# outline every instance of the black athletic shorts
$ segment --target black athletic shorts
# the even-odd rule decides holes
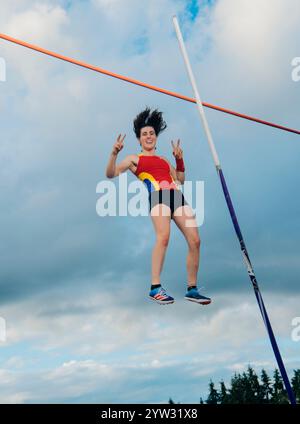
[[[177,208],[188,204],[185,199],[181,191],[176,189],[163,189],[165,190],[160,190],[154,191],[149,194],[149,210],[150,212],[152,208],[158,204],[164,204],[168,206],[171,210],[171,217],[173,217],[173,214]]]

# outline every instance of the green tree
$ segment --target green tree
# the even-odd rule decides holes
[[[215,389],[214,384],[211,379],[209,386],[209,393],[208,397],[206,401],[207,404],[217,404],[219,400],[219,395],[217,390]]]
[[[243,393],[244,387],[241,375],[235,373],[233,377],[231,379],[231,388],[229,389],[230,399],[230,403],[235,404],[240,404],[244,403]]]
[[[264,369],[262,369],[261,374],[261,380],[262,384],[261,385],[261,399],[262,403],[270,403],[272,396],[272,391],[271,380],[270,378]]]
[[[279,373],[278,369],[275,369],[273,377],[274,379],[273,388],[272,399],[272,403],[275,404],[284,404],[289,403],[288,400],[287,395],[282,382],[282,379]]]
[[[224,381],[221,381],[220,383],[220,387],[219,402],[222,404],[226,404],[230,403],[230,396],[225,385]]]
[[[235,373],[231,380],[229,388],[226,387],[224,381],[220,381],[220,392],[214,388],[215,386],[212,380],[210,380],[209,387],[209,394],[206,401],[207,404],[255,404],[259,403],[280,404],[288,404],[289,402],[287,394],[281,377],[279,371],[275,368],[273,375],[273,382],[264,369],[261,372],[260,381],[254,369],[249,364],[247,371],[242,374],[243,375]],[[300,403],[300,369],[294,370],[294,375],[291,381],[293,390],[296,397],[297,403]],[[173,404],[176,403],[170,398],[168,403]],[[200,404],[204,403],[202,396],[200,399]]]
[[[261,388],[258,377],[253,368],[249,366],[248,365],[247,376],[247,386],[249,386],[248,393],[248,397],[246,403],[262,403]]]
[[[248,365],[248,370],[242,374],[235,374],[231,381],[231,389],[229,390],[229,394],[226,398],[228,403],[241,404],[246,404],[261,403],[261,389],[258,377],[253,369]]]
[[[297,403],[300,403],[300,369],[296,370],[294,370],[294,375],[291,381],[292,387],[293,390],[296,398]]]
[[[241,394],[242,398],[241,403],[246,404],[254,403],[254,394],[252,389],[251,382],[247,374],[245,372],[242,374],[241,381]]]

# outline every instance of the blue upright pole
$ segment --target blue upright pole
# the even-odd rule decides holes
[[[266,310],[263,301],[249,256],[246,247],[229,193],[219,160],[208,124],[202,104],[196,83],[179,26],[176,16],[174,16],[173,21],[180,48],[182,53],[190,80],[195,96],[197,106],[204,129],[213,158],[221,183],[223,191],[230,214],[235,231],[239,241],[242,253],[255,294],[261,313],[264,323],[268,333],[278,366],[291,404],[296,404],[296,400],[288,377],[285,368]]]

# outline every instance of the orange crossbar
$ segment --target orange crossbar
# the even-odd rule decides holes
[[[103,74],[152,90],[186,101],[196,104],[196,100],[187,96],[158,87],[115,73],[106,70],[89,64],[82,61],[79,61],[45,49],[11,37],[0,33],[0,38],[47,55],[97,72]],[[252,121],[279,129],[285,131],[291,132],[300,135],[300,131],[295,129],[290,128],[274,123],[244,114],[208,103],[202,102],[203,106],[219,111]]]

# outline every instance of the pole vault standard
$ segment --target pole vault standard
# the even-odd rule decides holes
[[[174,16],[173,21],[181,52],[183,56],[184,60],[196,100],[197,107],[213,158],[220,180],[226,201],[234,227],[237,236],[239,241],[242,253],[255,294],[261,313],[265,325],[267,330],[274,353],[288,394],[289,399],[291,404],[296,404],[296,400],[287,375],[285,368],[268,316],[263,300],[246,247],[230,196],[215,147],[207,120],[205,114],[189,59],[179,25],[176,16]]]
[[[91,70],[100,73],[125,81],[149,89],[190,102],[196,103],[196,100],[178,93],[154,86],[148,84],[122,75],[115,73],[106,70],[72,58],[50,51],[38,46],[30,44],[24,41],[16,39],[4,34],[0,33],[0,38],[5,40],[22,46],[53,57]],[[248,120],[272,127],[285,131],[291,132],[300,135],[300,131],[295,129],[290,128],[274,123],[244,114],[224,108],[211,104],[203,102],[202,105],[209,108],[225,113],[229,114]]]

